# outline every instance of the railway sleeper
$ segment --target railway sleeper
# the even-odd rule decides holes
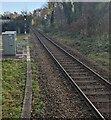
[[[74,66],[70,67],[67,66],[63,68],[67,70],[65,71],[72,71],[71,68],[73,68],[73,72],[85,72],[85,70],[83,68],[79,69],[74,69]]]
[[[96,88],[89,89],[91,88],[85,88],[83,89],[80,87],[83,91],[95,91],[93,92],[98,91],[98,92],[101,91],[107,91],[105,89],[99,88],[94,89]]]
[[[70,74],[69,72],[69,74],[73,79],[78,81],[81,82],[97,82],[93,77],[89,76],[77,76],[73,74]]]
[[[110,100],[110,95],[106,94],[107,95],[100,95],[102,96],[97,95],[91,96],[93,95],[89,96],[91,95],[88,96],[90,100],[99,99],[106,99]]]
[[[94,99],[90,100],[94,103],[96,102],[97,103],[107,103],[111,102],[108,98],[101,98],[103,99],[96,98],[98,99]]]
[[[108,91],[91,91],[93,92],[89,91],[85,91],[83,92],[87,95],[99,95],[97,96],[104,95],[110,95],[111,93]],[[104,98],[104,97],[103,96],[103,98]]]
[[[71,71],[72,70],[66,72],[69,72],[75,76],[88,76],[90,75],[86,72],[73,72],[73,70]]]
[[[81,72],[82,73],[79,73],[75,72],[77,73],[70,71],[71,72],[67,71],[72,78],[77,79],[85,79],[85,80],[89,79],[93,80],[94,78],[87,74],[85,74]]]
[[[106,114],[110,114],[108,115],[111,119],[111,110],[109,109],[104,109],[106,108],[102,109],[98,109],[102,112],[100,113]]]
[[[67,63],[61,62],[62,65],[66,67],[68,66],[69,68],[73,66],[73,67],[77,67],[78,65],[78,64],[70,62],[69,64],[69,62]]]
[[[102,89],[106,88],[102,85],[103,86],[99,85],[100,86],[96,85],[94,86],[90,86],[84,85],[86,86],[80,86],[81,89]]]
[[[56,54],[54,54],[54,57],[55,55],[58,60],[62,60],[63,61],[67,59],[68,60],[69,60],[71,59],[67,56]]]
[[[100,111],[102,112],[100,113],[111,113],[111,108],[109,107],[111,107],[107,102],[106,105],[103,101],[103,103],[94,103],[97,107],[99,110]],[[110,114],[110,116],[111,116],[111,115]]]
[[[66,59],[60,59],[59,62],[66,63],[72,63],[73,61],[69,59],[70,60]]]

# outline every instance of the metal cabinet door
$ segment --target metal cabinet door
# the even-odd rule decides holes
[[[9,43],[9,54],[11,55],[15,55],[15,39],[14,35],[10,35],[9,38],[10,36],[9,40],[10,38]]]
[[[3,53],[4,55],[8,55],[9,53],[9,37],[7,35],[3,35],[2,37],[3,47]]]

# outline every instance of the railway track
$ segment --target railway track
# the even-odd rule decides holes
[[[66,51],[55,43],[45,35],[39,31],[34,29],[32,29],[32,31],[40,42],[44,47],[63,73],[76,89],[78,92],[84,99],[86,103],[90,108],[98,119],[106,120],[111,118],[111,83],[109,82],[97,73],[95,72],[83,63],[73,56]]]

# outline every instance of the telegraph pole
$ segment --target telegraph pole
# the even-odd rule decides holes
[[[24,34],[27,34],[26,27],[27,27],[26,23],[27,17],[26,19],[26,15],[24,15],[24,24],[25,22],[24,27]]]
[[[27,11],[21,11],[22,14],[24,18],[24,34],[27,34],[27,23],[26,25],[27,17]]]

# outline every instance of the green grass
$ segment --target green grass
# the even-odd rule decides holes
[[[36,66],[37,66],[34,61],[33,59],[31,63],[32,73],[32,89],[33,93],[32,104],[32,117],[35,118],[39,117],[40,114],[43,108],[44,104],[44,103],[41,98],[41,95],[39,93],[39,87],[37,77],[38,79],[38,72]]]
[[[3,77],[2,84],[2,117],[5,118],[20,118],[21,114],[21,112],[23,97],[25,85],[26,75],[26,61],[24,60],[14,61],[16,60],[4,60],[2,63],[2,73]]]
[[[101,53],[89,54],[89,57],[94,60],[99,64],[101,64],[105,66],[108,66],[109,62],[109,55],[107,53],[103,52]]]
[[[31,35],[29,34],[25,34],[27,35],[23,34],[18,34],[17,37],[17,41],[22,41],[27,37]]]
[[[107,33],[104,34],[100,36],[93,36],[89,38],[89,37],[82,35],[75,35],[72,33],[61,31],[54,31],[50,32],[48,31],[47,33],[57,39],[57,41],[58,41],[71,47],[72,48],[76,49],[91,59],[92,59],[99,64],[106,67],[107,69],[109,65],[109,38]]]

